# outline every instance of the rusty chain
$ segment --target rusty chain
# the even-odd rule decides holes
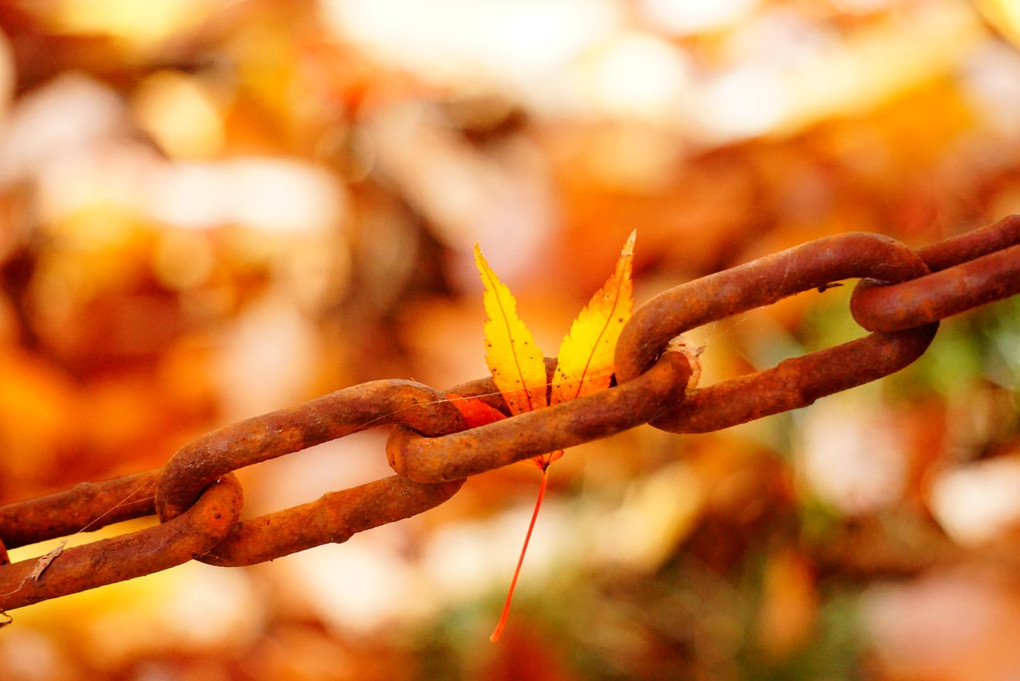
[[[810,404],[821,397],[881,378],[910,364],[926,350],[943,318],[1020,292],[1020,216],[1010,216],[995,224],[915,251],[881,235],[854,233],[823,238],[670,289],[641,306],[623,330],[616,352],[616,384],[607,391],[468,430],[447,394],[408,380],[378,380],[346,388],[297,406],[245,420],[207,434],[181,448],[163,469],[77,486],[61,492],[0,507],[0,612],[172,567],[192,559],[223,566],[250,565],[326,543],[341,543],[357,532],[419,514],[446,501],[458,491],[465,478],[533,456],[606,436],[646,423],[673,433],[712,431]],[[871,335],[782,362],[775,367],[688,392],[691,366],[686,355],[673,349],[669,341],[685,331],[812,289],[822,290],[850,277],[860,279],[850,300],[853,319]],[[232,471],[379,425],[395,426],[385,450],[396,475],[324,496],[314,502],[241,521],[242,491]],[[161,525],[65,549],[64,542],[45,556],[9,564],[5,550],[155,514]],[[453,387],[450,392],[506,408],[490,378]]]

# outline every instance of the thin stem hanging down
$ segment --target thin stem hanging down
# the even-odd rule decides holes
[[[536,521],[544,496],[548,480],[548,465],[541,470],[541,480],[538,495],[518,561],[516,565],[501,616],[495,629],[490,637],[490,641],[495,642],[499,640],[507,622],[514,591]]]

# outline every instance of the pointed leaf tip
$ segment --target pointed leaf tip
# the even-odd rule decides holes
[[[603,286],[593,296],[575,320],[560,347],[550,403],[557,404],[609,387],[614,369],[615,348],[622,329],[630,318],[633,308],[632,268],[636,230],[629,235],[622,249],[613,273]]]
[[[484,287],[483,301],[487,316],[484,328],[486,351],[486,362],[495,382],[513,415],[548,406],[546,385],[547,377],[543,353],[537,346],[531,333],[518,316],[515,299],[507,286],[501,282],[484,257],[478,243],[474,248],[475,261]]]

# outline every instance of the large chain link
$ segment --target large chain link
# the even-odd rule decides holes
[[[857,233],[824,238],[670,289],[640,306],[622,332],[616,354],[616,386],[590,396],[468,430],[447,394],[408,380],[379,380],[347,388],[299,405],[229,425],[183,446],[165,468],[97,483],[83,483],[63,492],[0,507],[0,611],[159,571],[193,559],[224,566],[250,565],[322,544],[343,542],[358,532],[424,512],[454,496],[466,477],[544,453],[600,438],[646,423],[671,432],[708,432],[810,404],[818,398],[886,376],[915,361],[932,342],[940,319],[1020,292],[1020,216],[1010,216],[997,224],[915,251],[885,236]],[[689,351],[670,342],[683,332],[812,289],[822,290],[848,278],[860,278],[849,305],[854,319],[871,335],[780,363],[772,368],[699,389],[687,390],[692,370]],[[396,426],[385,449],[397,475],[324,496],[310,503],[241,522],[242,491],[232,471],[379,425]],[[161,525],[67,549],[63,544],[44,556],[8,565],[6,550],[156,513]],[[490,378],[454,387],[450,392],[506,408]]]

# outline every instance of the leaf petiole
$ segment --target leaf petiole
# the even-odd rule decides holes
[[[543,499],[546,490],[548,479],[548,462],[541,470],[541,480],[537,498],[522,548],[513,576],[499,622],[490,637],[490,641],[495,642],[499,640],[507,622],[511,603],[517,581]]]

